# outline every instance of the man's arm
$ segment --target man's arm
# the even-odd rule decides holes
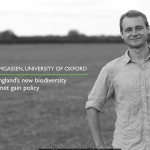
[[[89,124],[92,134],[95,144],[96,148],[109,148],[105,146],[101,132],[101,127],[100,123],[99,112],[101,112],[103,107],[107,100],[111,99],[113,96],[114,91],[111,80],[111,75],[110,77],[108,69],[109,70],[107,66],[103,67],[92,89],[88,96],[88,101],[86,102],[86,106],[88,119]]]
[[[99,111],[95,110],[97,109],[92,108],[88,108],[87,111],[88,121],[92,134],[95,144],[96,148],[107,148],[104,143],[103,138],[101,132],[101,128],[99,116]]]

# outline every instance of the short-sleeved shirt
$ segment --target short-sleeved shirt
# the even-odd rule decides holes
[[[115,109],[117,117],[115,124],[115,128],[112,145],[115,148],[120,148],[123,150],[150,150],[150,55],[141,66],[140,66],[129,57],[129,50],[127,50],[123,56],[116,59],[106,64],[102,69],[90,93],[89,93],[85,108],[94,108],[101,112],[103,106],[109,99],[113,98],[115,103]]]

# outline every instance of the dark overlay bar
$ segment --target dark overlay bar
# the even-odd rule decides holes
[[[89,149],[68,149],[70,148],[66,149],[62,149],[50,148],[51,149],[47,148],[41,148],[37,150],[122,150],[120,149],[116,149],[118,148],[112,149],[113,148],[109,149],[95,149],[97,148],[91,149],[93,148]]]

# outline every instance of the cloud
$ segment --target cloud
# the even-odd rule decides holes
[[[42,34],[49,33],[56,34],[65,34],[68,30],[73,28],[90,35],[91,34],[119,34],[119,27],[118,25],[120,16],[127,11],[131,9],[135,9],[139,10],[143,12],[148,16],[148,20],[150,20],[150,8],[149,10],[150,0],[4,0],[0,0],[0,13],[1,23],[0,30],[7,28],[11,28],[15,33],[20,34]]]

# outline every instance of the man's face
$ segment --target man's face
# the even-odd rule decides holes
[[[125,42],[129,47],[134,48],[138,48],[142,46],[147,42],[147,38],[150,31],[149,32],[149,28],[147,28],[142,17],[140,16],[138,17],[131,17],[133,18],[126,17],[123,19],[122,26],[123,30],[121,34],[122,40],[123,38]]]

